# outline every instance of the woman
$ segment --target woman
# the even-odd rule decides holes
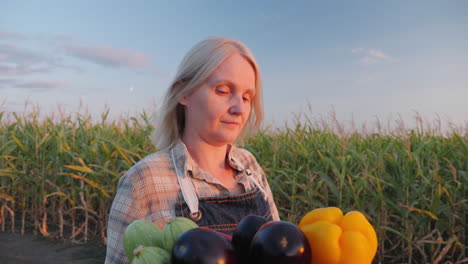
[[[107,250],[106,263],[128,263],[123,247],[123,234],[127,226],[136,219],[145,219],[153,222],[162,228],[168,220],[176,216],[189,217],[199,225],[230,234],[242,218],[249,214],[261,215],[269,220],[279,220],[277,209],[264,173],[252,154],[246,150],[236,147],[233,143],[239,140],[249,131],[258,127],[263,116],[260,72],[253,56],[247,47],[238,41],[215,38],[210,38],[200,42],[191,49],[182,61],[177,74],[165,97],[155,131],[154,142],[160,151],[147,156],[132,167],[120,180],[110,213],[107,234]]]

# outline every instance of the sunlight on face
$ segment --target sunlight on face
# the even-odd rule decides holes
[[[231,143],[236,140],[246,123],[249,117],[251,109],[251,101],[255,94],[256,76],[253,68],[247,60],[239,54],[235,53],[226,59],[213,73],[204,84],[199,87],[195,92],[181,100],[181,104],[185,105],[186,125],[185,123],[184,137],[197,137],[196,140],[201,140],[213,145],[221,145]]]

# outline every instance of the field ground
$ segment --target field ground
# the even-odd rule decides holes
[[[49,239],[31,234],[8,233],[0,232],[0,263],[5,264],[60,264],[100,264],[104,263],[105,253],[106,249],[104,245],[98,241],[94,241],[83,244],[73,244],[68,241],[60,241]]]

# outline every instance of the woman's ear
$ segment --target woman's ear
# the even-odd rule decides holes
[[[173,86],[173,89],[178,92],[180,92],[182,90],[182,86],[184,82],[183,80],[181,80],[177,81]],[[188,96],[185,96],[181,99],[180,99],[178,103],[182,105],[186,105],[187,104],[187,100]]]
[[[180,101],[179,99],[179,104],[180,104],[185,106],[187,103],[187,98],[188,100],[187,96],[184,96]]]

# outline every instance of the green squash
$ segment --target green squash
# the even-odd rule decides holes
[[[134,264],[169,264],[170,262],[170,254],[165,250],[161,248],[157,247],[150,247],[140,246],[135,249],[134,253],[134,257],[131,263]]]
[[[183,217],[176,217],[172,219],[165,225],[163,233],[163,244],[162,248],[169,252],[171,252],[173,247],[176,240],[180,235],[186,231],[199,227],[197,224],[190,219]]]
[[[156,225],[153,222],[145,220],[135,220],[129,225],[127,227],[124,233],[123,241],[124,245],[124,249],[126,254],[131,262],[134,256],[133,252],[138,246],[159,247],[163,247],[163,231]]]

